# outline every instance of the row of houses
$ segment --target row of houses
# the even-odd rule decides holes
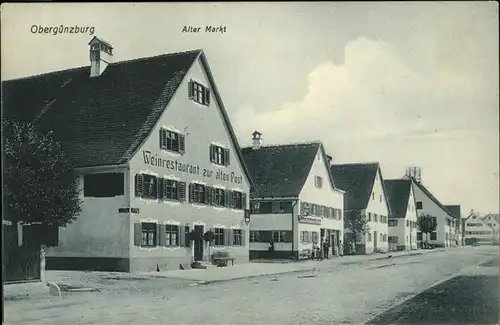
[[[500,214],[493,214],[489,213],[481,217],[478,213],[472,211],[467,217],[462,220],[462,234],[463,240],[466,245],[474,244],[483,245],[496,244],[498,245],[500,241],[500,234],[499,230],[500,226]]]
[[[362,253],[403,249],[416,249],[421,238],[416,221],[420,212],[437,217],[438,229],[427,240],[437,246],[451,247],[459,242],[460,210],[452,211],[439,202],[419,180],[410,175],[400,179],[384,180],[379,163],[335,164],[320,141],[263,146],[262,134],[254,131],[252,147],[241,148],[236,137],[204,52],[197,50],[113,63],[113,46],[95,36],[90,42],[90,66],[55,72],[3,82],[3,117],[34,123],[43,131],[53,130],[74,162],[81,190],[82,211],[77,220],[59,230],[58,246],[46,249],[46,265],[49,269],[121,271],[129,272],[172,269],[191,261],[208,261],[215,251],[228,251],[238,264],[253,258],[301,258],[307,256],[313,244],[327,240],[336,247],[344,241],[353,241],[356,251]],[[345,229],[345,219],[356,212],[367,215],[370,231],[354,237]],[[215,236],[210,245],[203,236],[210,230]],[[275,247],[270,254],[269,242]]]

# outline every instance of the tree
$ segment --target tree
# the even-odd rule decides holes
[[[368,221],[364,212],[360,211],[352,211],[349,213],[347,213],[344,219],[344,229],[353,235],[355,245],[357,241],[356,238],[359,233],[363,235],[369,232],[370,228],[368,224]]]
[[[47,226],[64,226],[76,219],[81,210],[80,206],[81,202],[79,198],[78,179],[74,172],[73,167],[61,144],[55,138],[53,132],[39,133],[33,124],[2,120],[4,167],[3,171],[4,187],[4,205],[7,219],[15,223],[19,222],[26,223],[40,223]]]
[[[423,214],[418,217],[417,222],[419,229],[420,230],[422,234],[426,234],[426,235],[433,232],[437,229],[437,218],[431,215],[427,214]],[[426,238],[428,237],[427,235]]]

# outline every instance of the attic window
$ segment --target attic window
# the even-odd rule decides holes
[[[198,103],[207,106],[211,105],[210,104],[210,89],[197,82],[190,80],[189,85],[189,99],[193,100]]]
[[[319,176],[315,176],[315,186],[319,188],[322,188],[323,184],[322,179],[323,178]]]
[[[183,154],[185,151],[185,136],[182,134],[166,129],[162,128],[160,131],[160,148],[163,149]]]
[[[416,205],[417,210],[424,208],[423,207],[422,201],[418,201],[417,200]]]
[[[216,145],[211,144],[209,148],[210,152],[209,151],[210,157],[210,161],[216,164],[224,166],[228,166],[230,163],[230,156],[229,149],[224,148]]]

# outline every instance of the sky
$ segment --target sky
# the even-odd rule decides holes
[[[262,2],[202,3],[57,3],[1,4],[1,75],[3,80],[89,65],[88,43],[94,35],[106,39],[114,48],[114,61],[119,61],[203,48],[241,146],[251,145],[251,132],[258,130],[263,134],[264,144],[272,144],[321,140],[334,163],[365,162],[380,162],[384,179],[401,178],[409,166],[422,167],[422,183],[445,205],[460,204],[465,217],[471,209],[484,213],[499,213],[499,67],[498,2],[293,2],[267,3]],[[33,25],[94,27],[94,33],[33,34]],[[182,33],[183,26],[225,26],[225,33]]]

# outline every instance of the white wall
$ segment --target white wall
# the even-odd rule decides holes
[[[382,243],[380,239],[380,234],[384,234],[388,236],[389,233],[388,228],[388,223],[384,223],[380,222],[380,216],[382,215],[388,218],[388,210],[385,195],[384,195],[382,179],[379,171],[377,171],[372,191],[366,210],[366,214],[368,217],[368,213],[372,213],[372,221],[368,223],[370,229],[371,237],[372,241],[367,241],[368,237],[368,234],[365,235],[365,241],[367,252],[371,252],[374,248],[374,232],[377,231],[377,247],[384,251],[388,251],[388,240]],[[378,214],[378,222],[374,222],[373,214]]]
[[[80,199],[83,201],[81,205],[82,211],[75,221],[65,227],[61,227],[59,233],[59,247],[48,247],[46,250],[46,257],[112,257],[129,258],[128,234],[130,230],[129,225],[129,213],[118,213],[119,208],[123,208],[128,207],[128,188],[125,188],[124,195],[107,198],[84,197],[83,188],[83,184],[84,174],[107,173],[120,172],[124,173],[124,181],[126,185],[129,182],[127,168],[100,167],[102,168],[95,168],[81,169],[79,179]]]
[[[211,93],[211,102],[209,107],[197,103],[189,99],[188,84],[191,78],[211,88],[206,74],[201,64],[201,60],[197,60],[184,78],[176,93],[161,116],[159,121],[147,139],[140,147],[130,162],[131,181],[130,185],[132,207],[140,209],[140,214],[131,214],[131,224],[147,218],[163,223],[167,222],[183,224],[189,224],[192,230],[194,224],[200,224],[205,226],[205,231],[217,225],[228,228],[233,227],[241,227],[245,230],[246,245],[242,247],[225,247],[233,251],[233,254],[248,256],[248,228],[244,222],[244,211],[240,210],[193,204],[188,199],[183,203],[141,199],[134,195],[134,174],[145,172],[186,182],[187,197],[189,197],[189,183],[193,181],[222,188],[241,191],[247,194],[247,208],[249,204],[249,182],[237,156],[237,152],[226,128],[213,91]],[[129,234],[131,257],[146,257],[175,256],[181,257],[186,255],[188,248],[174,248],[158,247],[149,249],[134,246],[133,226]],[[160,149],[159,132],[161,127],[167,127],[175,131],[185,134],[185,151],[184,155]],[[198,175],[146,164],[143,155],[146,150],[162,159],[175,160],[188,164],[199,166],[200,175]],[[211,142],[230,149],[230,166],[215,165],[209,159],[209,147]],[[230,179],[224,180],[215,178],[217,172],[224,172]],[[204,177],[204,170],[211,172],[211,177]]]

